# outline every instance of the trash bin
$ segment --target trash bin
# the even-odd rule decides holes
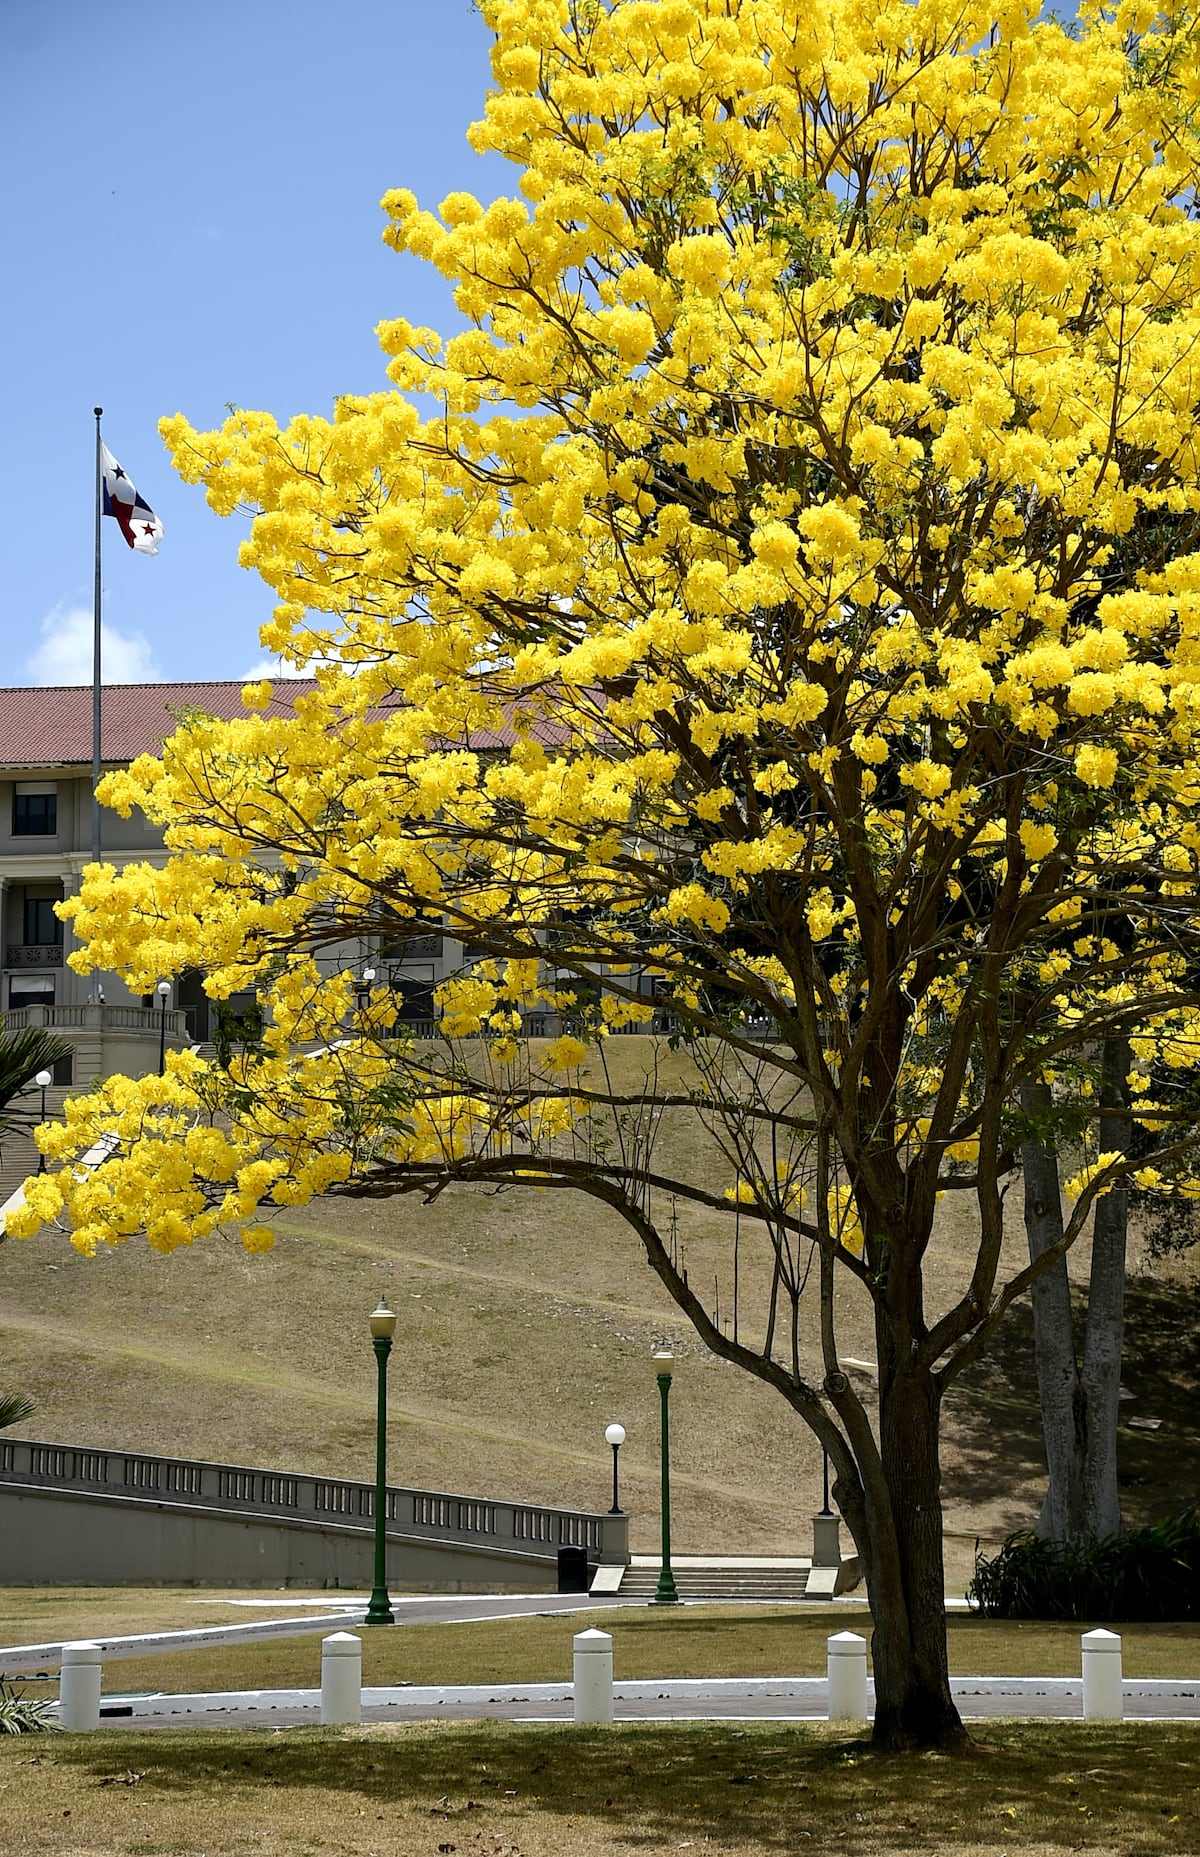
[[[586,1549],[580,1546],[565,1546],[559,1548],[557,1555],[557,1589],[559,1593],[582,1593],[588,1591],[589,1586],[587,1554]]]

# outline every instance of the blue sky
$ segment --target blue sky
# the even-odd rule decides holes
[[[189,0],[145,11],[96,7],[93,0],[4,0],[0,7],[0,99],[8,154],[3,331],[5,421],[16,467],[0,511],[3,560],[0,684],[89,681],[93,566],[94,405],[104,406],[104,440],[166,526],[157,558],[132,554],[111,521],[103,523],[106,680],[239,678],[264,661],[256,634],[272,605],[268,588],[236,565],[244,522],[214,516],[199,490],[176,479],[156,431],[159,416],[180,410],[202,428],[222,422],[227,401],[277,415],[329,411],[335,395],[387,386],[373,325],[395,315],[447,329],[456,321],[446,284],[428,267],[384,248],[379,198],[389,186],[409,186],[431,208],[452,189],[467,188],[485,199],[516,190],[517,170],[474,155],[464,139],[490,84],[487,30],[467,0]]]

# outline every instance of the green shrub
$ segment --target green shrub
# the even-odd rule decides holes
[[[1182,1620],[1200,1616],[1200,1514],[1191,1509],[1151,1526],[1110,1536],[1088,1546],[1067,1546],[1023,1532],[1010,1536],[991,1560],[978,1553],[967,1598],[975,1609],[990,1617],[1119,1621]]]
[[[0,1734],[18,1734],[50,1731],[56,1727],[55,1721],[48,1713],[48,1704],[41,1700],[27,1697],[0,1676]]]

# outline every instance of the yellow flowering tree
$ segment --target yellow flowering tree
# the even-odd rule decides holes
[[[91,966],[123,970],[135,988],[198,967],[215,999],[253,986],[268,1009],[261,1043],[222,1066],[174,1056],[165,1079],[113,1080],[69,1106],[58,1157],[114,1129],[121,1153],[83,1180],[64,1169],[31,1184],[22,1230],[62,1215],[85,1250],[142,1228],[164,1250],[232,1220],[266,1243],[265,1208],[330,1190],[381,1196],[475,1182],[574,1189],[616,1208],[706,1345],[775,1389],[827,1448],[873,1603],[878,1742],[950,1746],[963,1736],[946,1675],[938,1450],[941,1400],[1017,1299],[1086,1230],[1095,1204],[1132,1166],[1082,1082],[1105,1040],[1128,1039],[1134,1082],[1195,1060],[1194,891],[1200,840],[1200,230],[1194,214],[1200,77],[1195,4],[1090,6],[1070,32],[1035,7],[942,0],[480,0],[494,37],[495,88],[470,139],[518,168],[518,192],[487,206],[456,193],[428,212],[405,190],[387,196],[388,240],[449,278],[465,328],[448,339],[399,319],[380,325],[393,388],[290,423],[243,412],[216,433],[163,423],[177,466],[220,513],[254,512],[241,557],[278,595],[264,643],[319,672],[290,720],[267,719],[256,687],[241,723],[188,718],[162,754],[106,781],[105,797],[166,827],[168,867],[96,868],[68,906]],[[1040,1090],[1082,1153],[1062,1234],[1024,1268],[1003,1257],[1003,1197]],[[470,963],[441,989],[439,1041],[405,1042],[387,986],[356,987],[346,941],[368,951],[433,921],[471,950]],[[679,1263],[669,1224],[695,1207],[730,1231],[730,1269],[747,1272],[732,1333]],[[603,1059],[609,1037],[665,1011],[691,1069],[624,1099]],[[969,1201],[976,1236],[953,1297],[931,1306],[924,1265],[942,1195]],[[1164,1086],[1134,1102],[1155,1151],[1141,1178],[1187,1182],[1196,1135]],[[703,1121],[724,1157],[724,1183],[680,1176],[654,1135],[681,1115]],[[868,1405],[839,1362],[839,1323],[856,1299],[874,1315],[879,1391]],[[566,1021],[548,1045],[523,1035],[534,1012]]]

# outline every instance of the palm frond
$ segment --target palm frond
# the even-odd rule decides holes
[[[14,1117],[5,1113],[41,1070],[52,1070],[55,1063],[71,1055],[73,1047],[67,1040],[42,1027],[30,1027],[12,1034],[0,1033],[0,1135],[12,1124]]]
[[[34,1401],[22,1392],[5,1395],[0,1394],[0,1429],[4,1429],[20,1422],[32,1415],[36,1409]]]

